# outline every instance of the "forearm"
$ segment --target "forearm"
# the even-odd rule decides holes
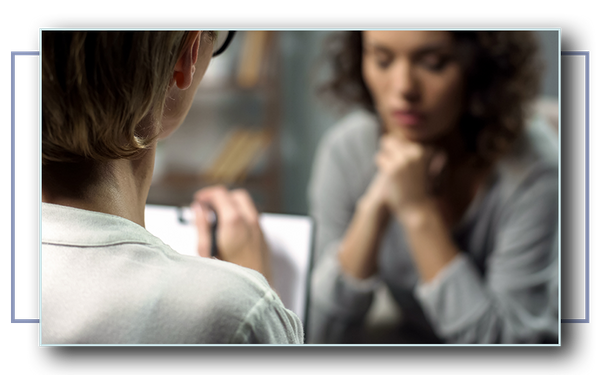
[[[488,212],[498,209],[497,213],[489,217],[482,215],[473,220],[472,239],[480,237],[464,249],[438,276],[434,283],[425,283],[418,286],[416,293],[425,312],[439,334],[449,342],[474,343],[536,343],[543,339],[556,337],[560,329],[558,289],[559,268],[557,223],[558,215],[556,175],[551,174],[528,180],[532,183],[521,188],[519,194],[497,203],[497,207],[483,205]],[[487,238],[482,242],[483,233]]]
[[[387,209],[381,204],[369,199],[362,199],[358,202],[356,211],[342,241],[338,255],[340,264],[343,272],[357,279],[365,279],[376,273],[377,251],[381,235],[385,227],[389,217]]]
[[[450,233],[438,208],[433,200],[427,200],[415,206],[405,208],[400,212],[396,212],[395,216],[398,221],[402,223],[406,233],[411,253],[420,276],[424,282],[428,282],[434,279],[442,269],[448,265],[459,252],[452,239]]]

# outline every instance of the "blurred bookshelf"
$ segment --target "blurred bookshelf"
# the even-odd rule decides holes
[[[232,188],[243,187],[250,192],[259,210],[267,212],[282,212],[281,155],[280,137],[281,119],[281,59],[277,33],[269,31],[238,31],[227,52],[212,60],[195,96],[194,102],[187,117],[181,127],[168,138],[159,142],[153,179],[147,202],[153,204],[186,206],[190,204],[196,191],[209,185],[222,184]]]

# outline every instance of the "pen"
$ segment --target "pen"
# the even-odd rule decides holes
[[[210,256],[215,258],[218,254],[217,239],[216,233],[217,234],[218,217],[214,208],[208,204],[201,203],[202,209],[208,212],[207,219],[210,226],[211,237],[211,241]],[[184,217],[184,213],[182,207],[177,207],[177,214],[179,222],[183,224],[189,224],[191,220]]]
[[[218,218],[216,212],[213,208],[208,205],[204,205],[208,210],[209,214],[207,215],[211,230],[211,246],[210,253],[211,257],[215,257],[218,255],[217,240],[216,234],[217,232]]]

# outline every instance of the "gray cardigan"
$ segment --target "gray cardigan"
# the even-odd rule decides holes
[[[322,141],[316,156],[309,192],[310,211],[317,224],[316,250],[307,338],[310,343],[352,343],[350,333],[362,324],[373,299],[373,294],[379,283],[385,283],[402,311],[404,326],[414,333],[411,338],[399,338],[398,342],[493,343],[535,343],[549,337],[555,339],[559,331],[558,310],[558,155],[556,138],[540,119],[532,120],[524,135],[497,165],[486,184],[480,190],[464,216],[451,233],[461,252],[432,282],[424,283],[420,280],[410,255],[402,228],[396,221],[391,221],[381,242],[378,258],[378,274],[367,280],[356,280],[342,273],[337,257],[338,246],[352,218],[356,203],[366,190],[376,171],[373,159],[378,147],[379,124],[375,117],[362,111],[348,116],[329,131]]]

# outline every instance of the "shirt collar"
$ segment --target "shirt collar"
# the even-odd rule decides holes
[[[154,236],[143,227],[127,219],[114,215],[59,205],[42,202],[42,242],[55,244],[77,246],[103,246],[127,243],[137,243],[163,245],[162,241]]]

